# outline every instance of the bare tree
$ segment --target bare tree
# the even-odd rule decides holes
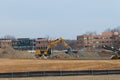
[[[92,31],[94,32],[87,31],[84,35],[96,35],[97,34],[96,31]]]
[[[112,29],[108,28],[103,32],[116,32],[120,33],[120,26],[117,27]]]
[[[111,30],[111,32],[116,32],[120,33],[120,26],[117,27]]]
[[[14,36],[8,35],[6,35],[2,38],[7,39],[15,40],[16,39]]]
[[[105,31],[104,29],[104,32],[109,32],[113,31],[109,28],[108,27]]]

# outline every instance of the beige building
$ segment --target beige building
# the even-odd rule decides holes
[[[77,44],[78,48],[100,48],[105,45],[109,46],[113,46],[113,42],[112,44],[113,39],[112,38],[114,34],[111,32],[104,32],[100,35],[83,35],[77,36]]]

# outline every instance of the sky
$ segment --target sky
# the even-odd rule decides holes
[[[76,39],[76,37],[77,35],[81,35],[87,32],[91,32],[95,31],[98,33],[100,33],[104,31],[105,29],[110,28],[114,28],[118,26],[120,26],[120,0],[0,0],[0,37],[2,37],[6,35],[10,35],[14,36],[18,38],[23,37],[35,38],[42,37],[57,38],[62,37],[65,39]]]

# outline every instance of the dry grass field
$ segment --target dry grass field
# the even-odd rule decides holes
[[[36,77],[30,78],[32,77],[24,78],[1,78],[0,80],[120,80],[120,75],[100,75],[98,76],[70,76],[58,77],[60,76],[54,77]]]
[[[7,72],[18,72],[33,71],[50,71],[65,70],[120,70],[120,60],[46,60],[30,59],[0,59],[0,73]]]

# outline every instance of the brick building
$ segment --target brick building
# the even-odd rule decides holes
[[[0,48],[11,47],[12,47],[12,40],[8,39],[0,39]]]
[[[109,46],[113,46],[113,41],[112,43],[113,39],[112,38],[114,34],[111,32],[104,32],[100,35],[83,35],[77,36],[77,42],[78,46],[77,44],[78,48],[100,48],[105,45]]]
[[[47,49],[47,46],[49,42],[49,40],[45,38],[37,38],[35,41],[36,45],[35,43],[35,49],[38,49],[43,50]]]
[[[113,47],[120,49],[120,34],[117,32],[115,32],[112,38],[113,38],[113,42],[112,40],[113,44]]]

